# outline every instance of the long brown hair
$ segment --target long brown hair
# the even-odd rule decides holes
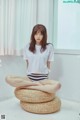
[[[45,26],[41,24],[38,24],[34,26],[32,32],[31,36],[31,40],[29,48],[30,51],[34,53],[36,52],[35,47],[36,42],[34,38],[34,36],[37,32],[41,32],[41,33],[43,36],[43,38],[41,42],[41,51],[45,51],[47,42],[47,31]]]

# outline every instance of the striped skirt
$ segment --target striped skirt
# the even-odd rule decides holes
[[[31,73],[33,74],[29,74],[27,75],[29,79],[34,80],[32,81],[37,81],[41,80],[48,79],[48,74],[37,74]]]

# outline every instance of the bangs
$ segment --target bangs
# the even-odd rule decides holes
[[[38,33],[42,33],[40,34],[44,35],[46,31],[45,30],[43,26],[37,26],[35,27],[34,28],[33,33],[35,34]]]

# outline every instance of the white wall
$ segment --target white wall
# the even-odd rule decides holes
[[[26,64],[22,58],[21,57],[9,56],[0,56],[0,62],[1,60],[0,65],[0,100],[2,100],[6,98],[8,98],[14,96],[14,92],[13,94],[14,90],[14,88],[9,85],[5,82],[5,77],[8,75],[14,75],[25,76],[26,74]]]
[[[52,67],[52,72],[51,70],[50,78],[53,79],[57,80],[61,82],[62,86],[61,90],[60,91],[59,90],[57,94],[62,98],[70,100],[79,101],[80,103],[80,89],[79,91],[80,85],[80,54],[72,54],[66,53],[65,55],[64,51],[61,52],[60,50],[56,50],[55,53],[55,59],[54,63]],[[2,61],[2,66],[0,68],[0,100],[14,96],[14,88],[13,88],[6,83],[5,81],[5,77],[8,75],[16,75],[25,76],[26,74],[26,64],[22,58],[20,57],[15,57],[7,56],[3,56],[5,57],[0,57],[0,58]]]
[[[67,51],[69,52],[62,50],[64,51],[58,50],[56,50],[55,57],[55,61],[53,66],[53,70],[51,74],[53,78],[60,81],[62,85],[62,87],[60,91],[59,90],[58,95],[62,98],[64,98],[70,100],[79,101],[80,103],[80,51],[76,53],[76,51]]]
[[[78,3],[63,3],[63,0],[58,0],[58,23],[57,27],[58,25],[57,31],[58,29],[57,36],[58,36],[57,39],[57,43],[56,48],[61,49],[73,49],[77,50],[75,49],[79,50],[78,49],[80,50],[80,4]]]

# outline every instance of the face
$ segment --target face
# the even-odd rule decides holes
[[[43,38],[43,34],[42,36],[41,32],[37,32],[34,36],[36,43],[36,44],[40,44]]]

